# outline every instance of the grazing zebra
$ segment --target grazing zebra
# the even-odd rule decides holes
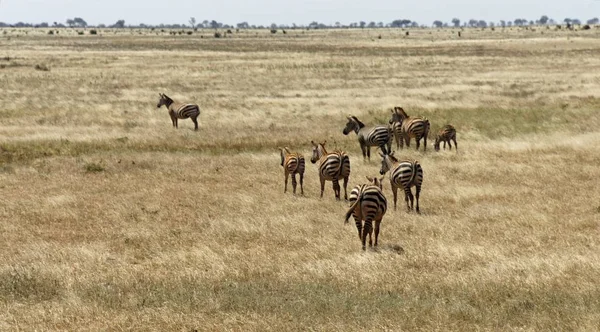
[[[359,141],[364,159],[368,158],[370,161],[370,146],[376,146],[386,153],[391,151],[391,138],[392,140],[391,129],[389,126],[384,126],[366,127],[356,116],[347,116],[348,121],[343,131],[343,135],[348,135],[352,130],[356,133]]]
[[[358,232],[358,236],[362,243],[362,249],[365,250],[366,244],[366,237],[369,236],[369,246],[373,246],[372,239],[373,222],[374,220],[375,239],[374,246],[378,246],[378,238],[381,221],[387,210],[387,201],[382,191],[382,179],[366,177],[370,183],[356,186],[351,192],[350,199],[351,205],[345,216],[345,224],[352,214],[355,221]]]
[[[283,148],[280,148],[281,161],[281,165],[284,169],[285,181],[284,193],[287,193],[288,178],[291,173],[293,192],[295,196],[297,184],[296,179],[296,174],[299,174],[299,178],[301,190],[301,195],[304,195],[303,190],[303,182],[305,166],[305,160],[303,155],[298,153],[291,153],[287,147]]]
[[[413,209],[414,197],[411,191],[412,186],[416,186],[416,210],[419,214],[419,199],[423,177],[423,171],[421,166],[417,160],[402,160],[400,161],[393,156],[393,153],[388,155],[379,153],[382,158],[380,174],[383,175],[390,170],[390,181],[392,189],[394,201],[394,210],[396,210],[397,194],[397,189],[401,187],[404,189],[405,195],[405,200],[409,211]]]
[[[178,119],[183,119],[190,118],[194,123],[196,132],[198,129],[198,124],[197,119],[200,114],[200,110],[198,105],[192,104],[188,104],[176,102],[172,99],[164,94],[159,93],[160,99],[157,105],[157,109],[164,105],[168,108],[168,111],[172,121],[174,127],[178,128]]]
[[[416,149],[418,150],[420,146],[420,140],[424,138],[424,151],[426,151],[427,139],[430,127],[430,123],[428,119],[423,117],[409,117],[405,111],[400,107],[395,107],[391,110],[392,116],[389,122],[392,126],[392,130],[397,144],[397,148],[403,148],[403,142],[405,139],[407,147],[409,147],[411,138],[414,137],[416,141]]]
[[[452,125],[448,124],[449,125],[445,125],[442,129],[440,129],[437,135],[435,140],[434,147],[436,151],[439,151],[440,147],[440,142],[444,141],[443,142],[443,147],[445,150],[446,146],[446,143],[448,143],[450,151],[452,149],[451,140],[454,141],[455,147],[457,152],[456,130]]]
[[[318,144],[312,141],[311,142],[313,148],[311,162],[314,164],[318,162],[319,174],[321,189],[320,197],[323,198],[324,186],[326,180],[332,181],[334,192],[337,200],[340,200],[340,190],[339,179],[343,178],[344,184],[344,197],[347,201],[347,184],[350,173],[350,160],[345,152],[337,150],[333,152],[329,153],[325,150],[326,141]]]

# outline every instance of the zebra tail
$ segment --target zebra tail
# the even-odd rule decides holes
[[[345,216],[345,220],[344,223],[347,224],[350,217],[358,205],[359,205],[359,212],[360,212],[360,204],[361,200],[359,199],[357,199],[350,207]],[[359,216],[360,214],[362,213],[359,213]]]
[[[407,183],[412,184],[415,178],[416,178],[418,166],[419,166],[419,162],[415,160],[413,163],[412,168],[412,172],[410,180],[410,181]]]

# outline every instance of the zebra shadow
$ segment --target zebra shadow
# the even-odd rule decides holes
[[[404,249],[401,245],[397,244],[393,244],[389,243],[391,244],[386,244],[375,247],[369,247],[369,251],[377,253],[382,253],[387,252],[394,253],[399,255],[404,254],[405,250]]]

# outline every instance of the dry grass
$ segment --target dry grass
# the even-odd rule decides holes
[[[215,40],[212,30],[172,37],[168,32],[99,30],[96,36],[65,29],[51,36],[44,30],[0,30],[0,109],[0,330],[424,330],[596,330],[600,323],[599,261],[600,165],[600,88],[599,29],[586,31],[520,30],[466,30],[460,39],[453,30],[412,30],[409,37],[396,30],[311,31],[289,30],[287,35],[248,30]],[[351,154],[352,171],[349,189],[379,171],[380,161],[362,162],[357,137],[341,135],[346,113],[356,114],[368,124],[388,122],[390,106],[401,105],[411,114],[428,116],[434,131],[449,122],[458,129],[459,152],[433,152],[431,137],[427,153],[404,150],[397,153],[419,159],[425,172],[420,215],[405,213],[401,196],[398,211],[389,211],[382,223],[379,250],[362,252],[354,226],[342,225],[347,203],[334,201],[330,182],[321,201],[316,167],[308,163],[304,198],[283,193],[283,175],[276,147],[286,146],[310,156],[310,140],[328,139],[329,148],[343,148]],[[156,110],[159,92],[201,105],[200,132],[194,132],[191,120],[180,121],[179,131],[172,128],[166,109]],[[42,63],[51,71],[34,69]],[[392,199],[388,183],[383,190]]]

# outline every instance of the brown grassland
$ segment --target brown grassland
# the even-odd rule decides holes
[[[340,330],[597,330],[600,325],[600,114],[600,28],[583,31],[544,29],[466,29],[459,39],[455,29],[390,30],[334,30],[242,31],[215,39],[209,30],[174,36],[159,30],[99,30],[98,35],[80,35],[68,28],[49,36],[46,29],[0,29],[0,330],[241,330],[245,331]],[[412,115],[428,116],[434,132],[448,122],[457,127],[459,151],[433,151],[433,133],[426,153],[409,148],[395,154],[418,159],[425,170],[420,215],[406,212],[401,194],[396,212],[391,208],[383,219],[379,249],[363,252],[353,224],[342,224],[348,203],[335,201],[330,181],[321,200],[316,166],[309,163],[312,140],[328,140],[327,147],[345,149],[351,157],[352,171],[348,190],[379,172],[380,157],[364,163],[355,134],[342,135],[346,115],[354,114],[368,124],[387,123],[391,107],[399,105]],[[280,145],[305,154],[307,161],[304,197],[283,194],[283,175],[278,152]],[[200,130],[194,133],[191,120],[179,120],[179,130],[172,128],[166,108],[157,109],[158,92],[201,105]],[[391,192],[387,180],[383,190],[391,204]]]

